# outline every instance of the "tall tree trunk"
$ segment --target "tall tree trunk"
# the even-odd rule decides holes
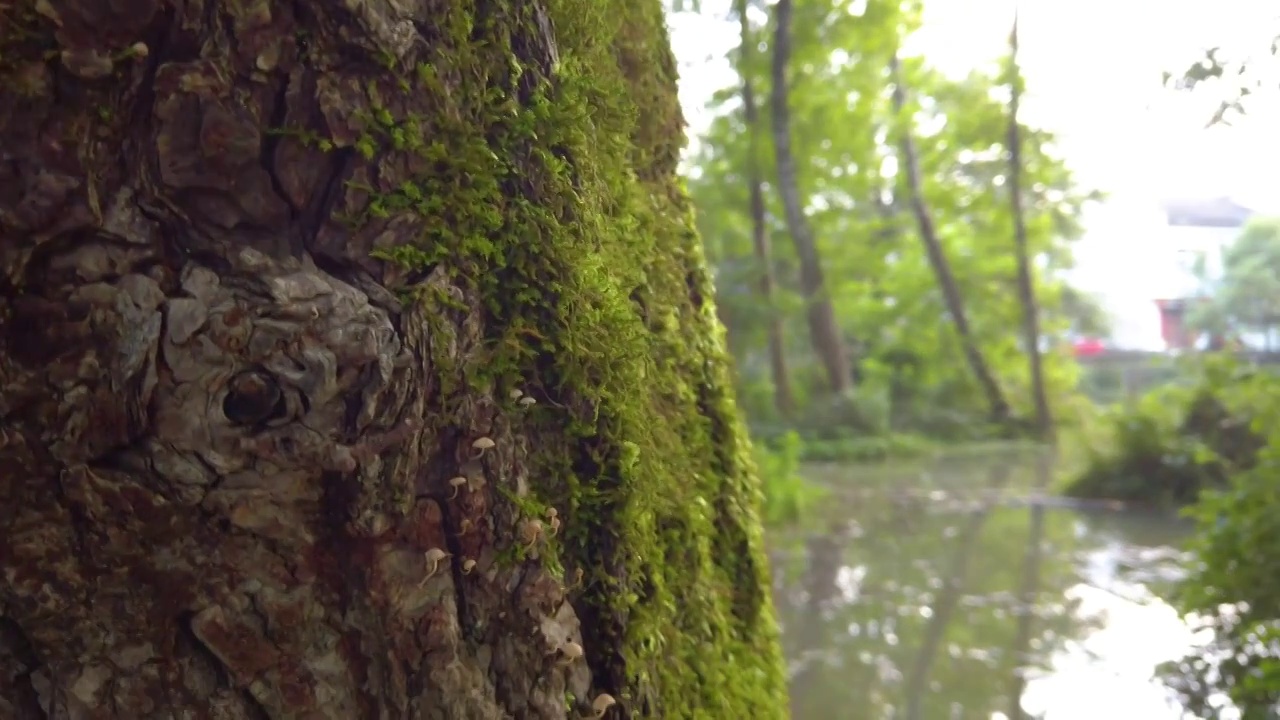
[[[728,381],[708,276],[675,171],[684,131],[660,2],[570,0],[286,3],[22,0],[0,11],[0,718],[355,718],[784,717],[786,700],[745,440]]]
[[[749,144],[747,164],[753,247],[760,274],[758,290],[763,304],[769,314],[767,326],[769,359],[773,383],[775,408],[784,419],[794,415],[794,398],[786,361],[782,321],[775,305],[775,280],[770,239],[767,230],[762,176],[759,165],[760,123],[751,75],[754,39],[747,14],[747,0],[737,0],[736,4],[740,25],[740,73],[742,77],[742,97]]]
[[[1015,254],[1017,269],[1017,285],[1019,298],[1023,311],[1023,333],[1029,360],[1036,429],[1041,438],[1048,437],[1052,431],[1052,421],[1044,378],[1042,356],[1040,350],[1040,328],[1034,282],[1029,253],[1022,193],[1022,162],[1020,129],[1019,125],[1020,73],[1018,58],[1018,23],[1016,8],[1010,36],[1009,81],[1010,92],[1009,123],[1007,134],[1010,164],[1009,173],[1009,188],[1014,226]]]
[[[986,396],[992,421],[1004,424],[1010,419],[1010,409],[1001,389],[983,356],[969,325],[961,294],[924,200],[923,185],[909,117],[902,117],[900,121],[902,166],[906,175],[910,196],[910,203],[928,259],[937,280],[950,316],[959,337],[965,358]],[[891,70],[893,85],[892,95],[895,112],[903,116],[906,106],[906,94],[898,56],[891,57]]]
[[[850,359],[825,281],[821,261],[812,230],[804,215],[791,143],[787,72],[791,45],[790,30],[793,7],[792,0],[777,0],[774,11],[775,33],[773,48],[771,101],[772,127],[780,194],[783,203],[787,226],[799,259],[801,289],[806,301],[808,325],[813,346],[824,366],[832,392],[839,394],[846,392],[853,385]]]

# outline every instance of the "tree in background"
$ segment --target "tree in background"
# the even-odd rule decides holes
[[[1263,336],[1266,349],[1274,351],[1276,334],[1280,326],[1280,218],[1251,219],[1237,239],[1223,249],[1221,257],[1221,275],[1207,281],[1208,298],[1191,309],[1188,325],[1214,336],[1235,337],[1245,333],[1255,333]]]
[[[901,150],[901,165],[906,179],[909,204],[930,265],[944,300],[948,315],[959,339],[963,356],[986,396],[991,420],[995,423],[1006,423],[1010,418],[1010,408],[1002,390],[971,329],[964,302],[925,198],[925,188],[921,176],[919,159],[913,135],[914,129],[899,59],[895,53],[890,62],[893,105],[900,127],[895,128]]]
[[[910,430],[943,435],[973,433],[989,410],[988,398],[967,364],[909,206],[910,193],[891,133],[895,116],[886,69],[895,50],[919,24],[918,7],[894,1],[826,3],[793,0],[788,104],[791,148],[799,187],[804,188],[805,217],[821,259],[825,285],[845,338],[857,338],[855,370],[862,379],[854,394],[859,432]],[[1000,389],[1014,402],[1016,413],[1031,413],[1031,381],[1021,334],[1008,332],[1024,318],[1017,294],[1017,270],[1009,240],[1010,204],[999,190],[1007,180],[1008,107],[993,92],[1007,81],[1002,74],[944,75],[922,58],[904,58],[902,72],[912,92],[920,173],[934,224],[967,311],[973,337]],[[691,160],[689,185],[716,275],[718,297],[727,310],[744,401],[757,421],[773,416],[766,350],[768,317],[757,299],[747,184],[750,139],[737,82],[712,99],[716,116]],[[1054,151],[1052,134],[1022,125],[1024,199],[1029,257],[1035,258],[1035,291],[1043,334],[1053,348],[1078,320],[1061,272],[1071,266],[1071,241],[1080,235],[1080,209],[1097,195],[1082,191]],[[777,284],[772,311],[798,330],[785,339],[800,421],[828,433],[849,422],[816,415],[828,394],[824,365],[803,333],[804,296],[795,246],[779,242],[773,247]],[[1050,352],[1043,359],[1048,394],[1070,392],[1076,368],[1068,353]],[[778,187],[765,188],[766,224],[775,239],[789,233]],[[761,93],[771,92],[773,79],[763,62],[735,68]],[[774,31],[760,33],[759,54],[771,53]],[[768,177],[777,172],[767,164],[774,153],[762,153],[761,170]]]
[[[0,593],[0,717],[113,718],[783,718],[787,702],[756,511],[758,491],[721,344],[711,283],[676,170],[684,130],[661,6],[657,1],[350,3],[52,2],[0,7]]]
[[[775,278],[773,255],[767,224],[762,173],[760,169],[760,144],[762,129],[751,73],[744,71],[741,75],[743,112],[748,138],[746,174],[748,185],[752,241],[759,277],[759,297],[768,315],[766,322],[768,349],[775,408],[782,418],[792,418],[795,411],[795,401],[786,358],[782,318],[775,308]],[[738,63],[740,67],[750,67],[757,54],[754,49],[755,35],[752,31],[748,9],[748,0],[737,0],[735,10],[739,20],[740,38]],[[838,359],[833,363],[842,369],[836,379],[842,380],[846,371],[844,360]],[[834,320],[834,314],[820,316],[819,321]],[[833,352],[842,353],[842,346],[838,343],[833,346]],[[824,302],[829,309],[829,299],[819,298],[817,302]]]
[[[1014,231],[1014,249],[1017,268],[1017,286],[1019,299],[1023,312],[1023,336],[1028,359],[1036,429],[1042,438],[1050,436],[1052,429],[1052,420],[1044,377],[1038,304],[1036,299],[1035,282],[1028,246],[1025,211],[1023,207],[1022,158],[1021,130],[1018,119],[1022,87],[1021,73],[1018,61],[1018,22],[1016,8],[1009,38],[1008,85],[1010,94],[1007,145],[1009,161],[1009,190]]]
[[[810,338],[815,351],[825,368],[830,391],[837,396],[847,393],[852,387],[852,375],[849,358],[841,326],[837,318],[829,287],[824,279],[825,271],[812,228],[806,216],[806,198],[801,192],[792,145],[789,99],[789,74],[794,72],[791,58],[793,0],[780,0],[774,5],[773,20],[774,30],[771,68],[772,90],[770,103],[778,188],[788,232],[792,240],[799,263],[800,289],[805,299]]]

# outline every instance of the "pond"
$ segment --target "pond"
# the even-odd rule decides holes
[[[1054,467],[1048,453],[1023,449],[976,456],[945,456],[907,468],[812,467],[806,472],[830,491],[802,528],[773,533],[771,540],[776,602],[791,682],[792,715],[795,720],[1114,720],[1178,720],[1182,715],[1167,690],[1151,677],[1156,664],[1179,657],[1195,645],[1193,633],[1161,598],[1181,575],[1185,559],[1177,547],[1189,526],[1177,518],[1100,506],[1082,508],[1043,493]]]

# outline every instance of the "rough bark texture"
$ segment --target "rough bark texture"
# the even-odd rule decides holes
[[[1007,136],[1010,162],[1009,171],[1009,188],[1014,229],[1015,254],[1019,300],[1023,310],[1023,334],[1029,361],[1036,430],[1043,439],[1049,437],[1053,430],[1040,345],[1040,326],[1033,271],[1029,254],[1022,184],[1022,147],[1019,121],[1020,87],[1021,82],[1018,61],[1018,28],[1016,11],[1010,35],[1009,82],[1010,92],[1009,121]]]
[[[812,230],[804,214],[802,198],[799,189],[795,160],[791,151],[790,118],[788,100],[788,73],[791,39],[792,0],[779,0],[774,8],[775,35],[773,44],[771,101],[772,127],[780,196],[783,202],[787,227],[799,258],[801,290],[806,300],[808,325],[813,346],[823,365],[832,391],[837,394],[844,393],[853,387],[852,367],[841,329],[825,284],[823,268]]]
[[[602,693],[617,699],[603,717],[781,717],[786,704],[755,508],[757,489],[727,378],[709,280],[675,171],[683,130],[659,2],[428,0],[270,3],[253,0],[22,0],[0,7],[0,668],[0,718],[557,718],[591,716]]]
[[[992,421],[1006,424],[1010,418],[1010,408],[996,379],[977,344],[969,324],[962,297],[924,198],[919,163],[908,118],[899,119],[906,125],[901,131],[901,162],[909,190],[911,207],[931,267],[938,282],[947,309],[960,340],[965,359],[986,396]],[[895,112],[904,114],[906,106],[906,93],[901,74],[899,59],[895,56],[890,59],[893,84],[892,98]]]
[[[762,174],[759,165],[759,141],[761,130],[757,103],[749,66],[754,56],[754,35],[751,31],[746,0],[739,0],[736,4],[740,27],[740,61],[742,65],[742,97],[749,141],[747,169],[752,227],[753,248],[760,274],[758,290],[764,307],[769,314],[767,326],[768,348],[774,393],[774,406],[781,417],[788,418],[794,415],[795,403],[786,358],[782,319],[774,305],[775,279],[771,244],[767,228]]]

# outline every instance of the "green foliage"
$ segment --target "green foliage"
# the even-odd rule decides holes
[[[808,462],[870,463],[913,458],[922,456],[936,448],[936,443],[916,435],[904,434],[891,434],[877,436],[836,438],[811,440],[805,443],[803,449],[803,459]]]
[[[1280,218],[1265,218],[1251,220],[1238,238],[1222,250],[1222,276],[1209,282],[1210,296],[1207,302],[1195,307],[1188,320],[1192,326],[1220,335],[1233,335],[1243,332],[1272,333],[1280,324]]]
[[[1099,299],[1091,294],[1069,285],[1060,286],[1059,301],[1061,305],[1061,311],[1068,324],[1068,330],[1072,335],[1098,338],[1109,337],[1112,332],[1112,321]]]
[[[1253,369],[1237,367],[1229,359],[1214,359],[1196,370],[1197,375],[1190,384],[1161,386],[1141,397],[1135,405],[1114,407],[1100,419],[1111,432],[1105,445],[1092,448],[1086,468],[1065,488],[1069,496],[1114,499],[1155,506],[1183,506],[1196,501],[1204,491],[1225,488],[1233,473],[1253,467],[1263,440],[1249,427],[1253,417],[1247,408],[1234,402],[1236,384],[1256,374]]]
[[[1160,667],[1160,676],[1176,691],[1189,714],[1196,717],[1220,716],[1218,697],[1228,697],[1246,720],[1275,717],[1280,704],[1280,578],[1273,559],[1280,554],[1280,429],[1280,381],[1274,373],[1235,373],[1221,385],[1223,404],[1234,418],[1249,421],[1246,446],[1257,447],[1254,458],[1232,473],[1221,490],[1206,493],[1190,511],[1198,526],[1190,546],[1197,560],[1173,601],[1180,612],[1196,618],[1212,639],[1190,655]],[[1237,242],[1224,252],[1224,272],[1211,301],[1191,318],[1202,329],[1220,333],[1241,329],[1272,330],[1277,324],[1277,271],[1280,267],[1280,222],[1265,219],[1250,224]],[[1273,59],[1265,60],[1215,47],[1176,79],[1166,73],[1166,81],[1187,89],[1216,84],[1223,100],[1208,124],[1227,123],[1232,115],[1245,113],[1247,97],[1260,88],[1274,93]],[[1263,51],[1273,57],[1280,46],[1279,36]]]
[[[786,349],[801,415],[870,435],[916,432],[952,440],[987,432],[971,432],[988,407],[960,354],[960,346],[905,201],[905,178],[897,170],[889,130],[895,121],[884,70],[890,58],[920,22],[920,3],[796,0],[790,102],[799,185],[824,263],[827,288],[854,355],[860,388],[852,399],[824,398],[821,370],[809,343],[798,286],[798,260],[787,236],[777,192],[766,192],[768,228],[773,244],[778,291],[770,307],[761,304],[754,290],[760,273],[751,245],[746,178],[748,138],[735,83],[719,93],[712,105],[718,114],[692,158],[689,187],[715,275],[720,311],[739,370],[745,408],[751,418],[771,420],[766,334],[769,320],[780,315],[786,329]],[[979,71],[962,78],[949,77],[920,58],[906,58],[902,72],[911,87],[925,195],[971,316],[970,320],[981,349],[1015,404],[1029,401],[1029,367],[1017,332],[1023,314],[1017,300],[1011,216],[1004,186],[1007,109],[1000,95],[1001,77]],[[1097,195],[1079,189],[1064,162],[1053,154],[1053,136],[1038,128],[1024,128],[1026,197],[1030,252],[1043,260],[1036,283],[1044,333],[1055,348],[1069,331],[1105,330],[1094,303],[1064,285],[1058,273],[1071,265],[1070,242],[1079,235],[1080,209]],[[761,49],[735,68],[750,78],[758,97],[768,97],[771,28],[758,28],[759,13],[751,14]],[[1073,391],[1077,370],[1069,353],[1052,351],[1045,358],[1050,394],[1058,400]],[[761,169],[766,179],[774,178],[772,139],[767,127],[761,133]]]
[[[420,168],[411,180],[387,193],[360,186],[370,201],[348,222],[379,223],[394,215],[421,229],[412,242],[382,249],[377,255],[424,279],[412,292],[414,317],[425,324],[441,431],[466,432],[452,415],[483,397],[507,398],[517,388],[546,399],[519,416],[530,441],[522,450],[531,496],[500,495],[517,517],[555,506],[566,522],[549,550],[563,567],[583,570],[583,589],[574,606],[593,620],[585,628],[588,660],[636,717],[782,717],[786,692],[769,594],[751,449],[735,403],[708,273],[686,195],[674,173],[684,133],[660,2],[553,0],[545,6],[494,4],[482,13],[457,2],[433,20],[432,57],[415,68],[396,68],[398,89],[369,87],[375,109],[354,147],[387,166]],[[511,47],[527,30],[554,26],[557,42],[545,68],[524,67]],[[401,89],[421,93],[441,109],[428,117],[402,116],[376,99]],[[483,337],[477,344],[457,337],[458,314],[484,302]]]
[[[1280,47],[1280,34],[1276,34],[1263,45],[1248,48],[1235,41],[1230,45],[1219,45],[1208,48],[1203,55],[1179,73],[1164,72],[1164,84],[1183,90],[1210,90],[1219,97],[1219,106],[1208,121],[1208,125],[1229,124],[1232,118],[1246,114],[1249,98],[1257,92],[1272,92],[1276,90],[1274,71],[1274,57]]]
[[[802,477],[799,473],[804,444],[796,432],[787,432],[770,443],[757,443],[755,447],[756,463],[764,494],[763,515],[766,525],[775,526],[793,523],[801,519],[812,504],[824,495],[823,490]]]
[[[1280,449],[1280,378],[1268,373],[1236,373],[1224,394],[1225,403],[1241,416],[1249,416],[1254,437],[1265,438],[1252,464],[1233,475],[1221,490],[1207,494],[1191,511],[1198,527],[1190,546],[1197,559],[1173,600],[1181,612],[1195,615],[1211,633],[1213,639],[1196,653],[1161,668],[1165,681],[1178,691],[1190,711],[1197,717],[1217,716],[1209,699],[1216,693],[1226,694],[1248,718],[1274,717],[1272,710],[1280,701],[1280,659],[1275,650],[1280,640],[1275,619],[1280,617],[1280,579],[1274,560],[1280,553]]]

